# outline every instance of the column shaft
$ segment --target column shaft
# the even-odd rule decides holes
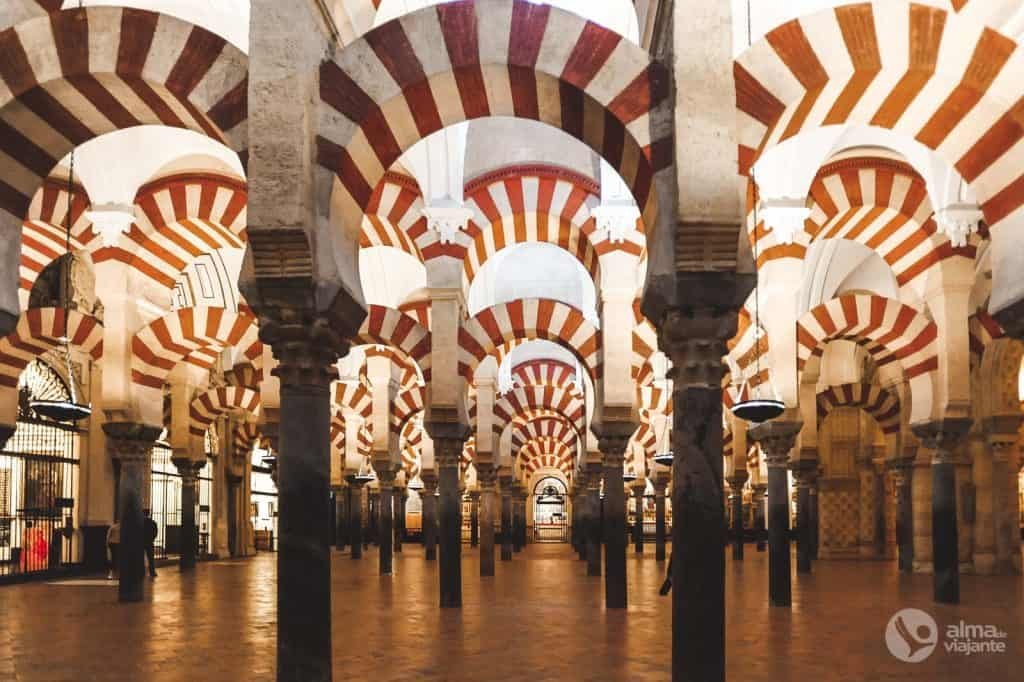
[[[666,532],[667,528],[666,519],[665,484],[660,482],[655,484],[655,512],[656,516],[655,537],[655,541],[656,561],[665,561],[666,557]]]
[[[363,501],[363,483],[354,483],[350,486],[351,496],[349,510],[349,531],[351,547],[351,559],[358,560],[362,558],[363,546],[363,521],[362,517]]]
[[[602,525],[600,492],[596,482],[592,482],[588,489],[586,497],[587,511],[586,545],[587,569],[587,576],[602,576]]]
[[[395,512],[395,517],[394,526],[395,530],[394,535],[394,552],[399,554],[402,553],[403,543],[405,532],[405,519],[406,499],[407,495],[406,488],[402,487],[395,490],[393,503]]]
[[[627,608],[626,569],[626,513],[622,455],[624,444],[622,450],[609,450],[607,454],[602,450],[605,460],[604,474],[605,488],[605,602],[606,608]]]
[[[459,488],[459,477],[458,458],[452,463],[440,463],[439,470],[440,510],[439,516],[440,526],[440,602],[441,608],[460,608],[462,604],[461,583],[461,504]]]
[[[899,571],[903,573],[913,573],[913,526],[912,483],[913,467],[912,463],[906,463],[897,470],[896,481],[896,537],[898,553],[898,563]]]
[[[495,512],[495,493],[492,481],[487,486],[482,488],[481,494],[480,543],[479,547],[480,561],[480,576],[485,577],[494,576],[495,568],[494,526]]]
[[[470,547],[477,547],[479,543],[479,514],[480,492],[474,492],[470,494],[471,503],[470,524]]]
[[[422,534],[425,550],[425,557],[429,562],[437,559],[437,501],[436,492],[437,488],[436,477],[424,477],[425,487],[422,492]]]
[[[791,576],[789,502],[787,469],[784,461],[768,465],[767,510],[769,565],[769,601],[772,606],[791,606]]]
[[[393,524],[393,503],[394,491],[393,482],[380,478],[379,506],[380,512],[379,537],[379,576],[391,576],[393,572],[394,531]]]
[[[635,503],[635,514],[634,535],[633,539],[634,545],[634,553],[642,555],[644,549],[643,526],[643,509],[644,489],[639,486],[633,488]]]
[[[198,542],[196,523],[195,510],[198,499],[198,473],[202,463],[189,460],[176,460],[174,462],[181,476],[181,527],[180,536],[181,547],[179,561],[179,567],[181,571],[189,571],[195,568],[197,558]]]
[[[501,551],[501,561],[509,561],[512,559],[513,548],[512,543],[512,501],[510,492],[503,488],[501,496],[501,534],[502,538]]]

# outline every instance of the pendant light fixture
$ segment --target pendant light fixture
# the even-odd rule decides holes
[[[671,447],[671,442],[665,437],[669,435],[670,421],[666,416],[662,437],[662,442],[668,444],[669,448],[668,451],[656,453],[653,457],[653,461],[657,464],[665,466],[672,466],[674,459],[674,453]]]
[[[374,480],[375,476],[371,465],[369,464],[368,457],[364,457],[359,469],[353,478],[357,481],[365,483]]]
[[[424,489],[424,484],[418,476],[410,481],[407,486],[408,490],[420,491]]]
[[[71,239],[72,201],[74,190],[74,149],[72,149],[69,162],[67,211],[65,218],[65,262],[63,267],[64,285],[62,294],[63,314],[61,335],[58,339],[58,347],[56,351],[61,357],[68,381],[69,398],[56,400],[34,400],[30,402],[31,408],[41,416],[61,422],[76,422],[91,416],[91,406],[81,401],[83,393],[78,383],[72,362],[70,343],[68,332],[72,290],[71,272],[74,260],[71,248]]]
[[[637,477],[636,473],[632,470],[626,470],[623,474],[623,481],[627,483],[636,481]]]
[[[752,387],[750,380],[745,378],[740,387],[740,399],[730,408],[734,415],[748,422],[761,423],[778,417],[785,411],[785,404],[774,396],[765,399],[752,393],[759,390],[760,383]],[[753,329],[754,338],[755,368],[754,378],[760,378],[760,327],[759,306],[758,221],[758,206],[759,200],[757,183],[752,170],[751,177],[753,184],[754,237],[753,256],[755,272],[754,302],[755,306],[755,317]]]

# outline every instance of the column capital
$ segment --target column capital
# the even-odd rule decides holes
[[[737,470],[730,476],[726,477],[726,481],[729,483],[730,487],[734,493],[742,489],[742,488],[749,478],[749,473],[745,470]]]
[[[601,454],[604,466],[622,465],[629,442],[636,430],[637,425],[631,422],[623,421],[607,421],[602,423],[594,423],[591,429],[598,439],[598,447]]]
[[[777,420],[758,424],[747,430],[749,438],[760,445],[769,467],[787,467],[789,455],[795,445],[796,439],[802,428],[802,421],[796,420],[782,421]]]
[[[933,450],[933,463],[952,463],[955,457],[955,449],[970,429],[973,421],[969,418],[947,418],[919,424],[912,426],[912,431],[926,447]]]
[[[206,464],[206,460],[196,460],[189,458],[172,458],[172,463],[177,469],[181,477],[183,482],[196,481],[201,470]]]
[[[425,427],[434,444],[435,462],[439,468],[455,467],[459,466],[465,443],[471,433],[471,429],[468,425],[455,421],[447,421],[441,422],[434,421],[425,423]]]
[[[388,466],[380,466],[379,470],[376,466],[374,468],[379,485],[393,488],[397,472],[388,462]]]
[[[819,464],[817,460],[805,459],[801,458],[796,460],[790,461],[788,465],[789,470],[793,472],[796,482],[799,487],[813,487],[817,481],[819,472]]]
[[[483,489],[492,489],[495,484],[497,476],[497,471],[492,462],[476,462],[475,466],[477,473],[477,477],[478,485]]]
[[[656,499],[658,497],[664,497],[666,494],[668,481],[667,477],[658,476],[653,481],[653,485]]]
[[[260,308],[259,327],[259,339],[270,346],[278,364],[271,373],[278,377],[283,386],[315,385],[328,386],[336,377],[334,362],[348,353],[350,346],[344,334],[345,330],[339,331],[327,316],[308,309],[296,307],[270,305]]]
[[[898,487],[909,485],[912,479],[914,464],[914,459],[902,458],[891,459],[886,461],[886,468],[892,475],[894,484]]]
[[[767,483],[754,483],[751,487],[752,491],[752,495],[755,499],[760,498],[764,496],[767,490]]]
[[[158,427],[143,424],[127,422],[107,422],[101,425],[107,439],[107,449],[111,458],[121,461],[149,461],[151,450],[159,437],[162,429]]]
[[[438,477],[435,471],[422,471],[420,477],[424,485],[422,493],[424,495],[432,495],[436,494],[438,486]]]

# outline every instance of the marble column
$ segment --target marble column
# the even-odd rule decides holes
[[[587,562],[587,576],[602,576],[602,540],[603,534],[601,508],[600,489],[602,477],[600,464],[588,463],[586,506],[587,505],[586,550]]]
[[[330,680],[332,675],[331,602],[331,562],[329,542],[331,385],[333,364],[338,356],[347,353],[347,346],[337,336],[326,319],[311,319],[294,311],[284,311],[278,319],[261,319],[261,338],[270,344],[278,363],[273,373],[280,381],[278,484],[279,505],[278,526],[279,530],[277,592],[277,667],[279,680]]]
[[[372,544],[380,545],[380,490],[369,487],[367,487],[368,496],[367,519],[367,533],[365,538],[367,545]]]
[[[363,529],[363,501],[365,482],[350,476],[349,483],[350,495],[348,513],[349,540],[351,548],[351,559],[356,560],[361,560],[364,546]]]
[[[655,533],[655,543],[656,561],[665,561],[666,557],[666,532],[667,528],[666,519],[666,498],[667,478],[658,476],[653,483],[655,492],[655,514],[656,518]]]
[[[479,516],[480,494],[479,490],[469,492],[471,509],[470,516],[470,547],[477,547],[479,543]]]
[[[895,510],[896,520],[896,538],[898,557],[898,568],[901,573],[911,573],[913,569],[913,518],[912,493],[913,461],[907,458],[889,459],[887,465],[892,473],[896,496]]]
[[[1021,541],[1019,529],[1018,462],[1019,415],[1001,415],[987,419],[986,428],[988,445],[992,453],[992,486],[993,528],[995,551],[995,572],[1001,574],[1018,573],[1021,553]]]
[[[797,573],[810,573],[812,569],[812,535],[813,531],[811,516],[811,489],[816,483],[818,468],[818,460],[806,459],[798,459],[791,462],[789,466],[794,475],[797,491],[797,526],[796,530],[797,550]]]
[[[604,486],[605,602],[606,608],[627,608],[626,562],[626,519],[625,490],[623,478],[623,467],[626,449],[630,438],[635,430],[635,425],[628,422],[608,422],[593,425],[592,429],[598,437],[598,443],[603,462]]]
[[[495,568],[494,525],[496,504],[495,485],[495,470],[491,463],[478,462],[476,466],[478,483],[480,487],[480,542],[479,546],[480,570],[480,577],[494,577]]]
[[[966,418],[951,418],[918,425],[912,428],[914,433],[926,447],[932,450],[932,527],[933,595],[936,602],[954,604],[959,603],[959,552],[956,477],[955,467],[956,449],[970,427],[971,420]]]
[[[120,527],[118,598],[120,602],[142,602],[145,570],[144,563],[144,539],[143,488],[151,462],[151,450],[162,430],[158,427],[126,422],[105,422],[101,425],[106,437],[108,454],[119,466],[118,502]]]
[[[521,552],[524,546],[525,536],[525,513],[524,494],[521,486],[517,483],[513,488],[512,494],[513,516],[513,551],[517,553]]]
[[[635,522],[633,532],[634,553],[642,555],[644,546],[643,529],[643,507],[644,495],[646,488],[646,482],[645,480],[631,487],[635,503]]]
[[[379,576],[393,576],[394,526],[394,481],[396,472],[386,463],[376,467],[379,487],[378,501],[379,505],[378,543],[380,548],[379,555]]]
[[[403,550],[403,542],[405,534],[405,527],[406,504],[408,493],[406,485],[394,487],[394,512],[395,516],[394,531],[394,552],[399,555]]]
[[[737,469],[728,479],[730,487],[730,495],[729,500],[731,509],[732,525],[732,560],[744,560],[743,488],[749,476],[748,472],[744,469]]]
[[[512,543],[512,500],[511,496],[512,476],[501,475],[499,478],[500,482],[501,510],[501,544],[500,559],[503,561],[511,561],[513,552]]]
[[[756,537],[756,551],[760,552],[764,552],[766,548],[765,535],[766,530],[765,519],[765,501],[767,489],[767,483],[757,483],[752,485],[752,491],[751,502],[754,512],[754,525]]]
[[[581,556],[578,533],[579,518],[578,515],[578,479],[574,483],[568,494],[568,501],[571,512],[569,529],[572,550]]]
[[[433,472],[424,471],[420,476],[425,486],[421,492],[422,510],[422,534],[426,560],[432,561],[437,559],[437,504],[438,476]]]
[[[188,458],[176,458],[172,460],[181,477],[181,523],[180,540],[181,548],[179,560],[179,567],[181,571],[190,571],[194,569],[197,561],[198,539],[195,513],[198,502],[198,476],[206,461],[199,461]]]
[[[462,608],[461,552],[462,538],[461,494],[459,489],[460,477],[459,465],[465,442],[470,432],[469,427],[458,423],[429,424],[430,433],[435,445],[435,461],[438,467],[440,547],[439,583],[440,607],[445,608]]]
[[[790,607],[791,601],[790,513],[789,508],[788,477],[787,473],[789,456],[802,425],[800,421],[773,421],[754,426],[748,432],[751,439],[759,443],[766,459],[768,472],[767,495],[768,548],[769,554],[769,601],[772,606]]]
[[[809,487],[808,508],[810,532],[810,541],[809,548],[811,561],[816,561],[818,558],[820,535],[819,517],[818,512],[819,493],[818,483],[822,471],[820,467],[818,468]]]

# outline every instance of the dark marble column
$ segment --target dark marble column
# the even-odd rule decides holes
[[[500,557],[502,561],[511,561],[513,552],[512,523],[512,498],[511,494],[512,480],[512,476],[500,476],[501,488],[501,548]]]
[[[768,472],[767,495],[768,546],[769,554],[769,601],[771,605],[789,607],[791,603],[791,577],[789,496],[787,475],[789,456],[802,425],[799,421],[784,421],[780,420],[757,425],[748,430],[749,437],[760,444],[767,463]]]
[[[809,503],[808,507],[810,531],[810,554],[812,561],[818,559],[820,532],[818,510],[819,495],[818,484],[822,471],[819,467],[809,488]]]
[[[406,501],[408,495],[406,486],[396,486],[394,490],[394,508],[395,512],[394,535],[394,552],[398,554],[402,553],[403,543],[405,532]]]
[[[655,514],[656,518],[655,533],[655,541],[656,561],[663,562],[666,558],[666,532],[667,528],[666,519],[666,499],[667,477],[658,476],[654,481],[655,499]]]
[[[633,529],[633,533],[634,553],[642,555],[644,550],[643,523],[643,504],[645,489],[645,481],[641,484],[634,484],[631,489],[635,503],[635,521]]]
[[[518,483],[513,486],[512,492],[513,546],[513,551],[517,553],[521,552],[524,546],[525,532],[525,513],[522,487]]]
[[[390,463],[375,464],[379,485],[378,502],[378,543],[380,548],[379,555],[379,576],[393,576],[394,528],[394,480],[396,472],[390,468]]]
[[[728,479],[730,486],[730,494],[729,501],[731,506],[732,526],[732,560],[744,560],[743,488],[749,476],[748,472],[744,469],[737,469]]]
[[[470,520],[470,547],[477,547],[479,543],[479,516],[480,492],[477,490],[469,493],[471,507]]]
[[[346,545],[347,531],[348,522],[346,508],[346,503],[348,495],[348,490],[346,486],[339,485],[331,487],[334,493],[334,544],[337,550],[342,551]]]
[[[601,509],[600,489],[602,481],[602,465],[595,463],[588,463],[586,504],[587,508],[586,549],[587,561],[587,576],[602,576],[602,561],[603,533]]]
[[[420,476],[425,486],[421,492],[422,510],[422,534],[426,560],[432,561],[437,559],[437,501],[438,479],[436,473],[424,471]]]
[[[380,489],[368,488],[368,509],[367,520],[368,532],[365,538],[368,544],[380,545],[380,513],[381,509],[380,498]]]
[[[330,389],[334,361],[349,350],[340,336],[344,321],[319,317],[309,312],[289,309],[270,309],[271,315],[260,317],[260,338],[270,345],[279,364],[272,372],[280,381],[278,448],[279,539],[277,557],[277,680],[331,681],[332,677],[330,518],[330,424],[332,411]]]
[[[141,424],[121,422],[107,422],[102,425],[107,441],[107,449],[110,456],[119,463],[120,470],[118,507],[120,524],[119,567],[118,599],[122,602],[142,602],[145,570],[144,563],[144,540],[143,487],[146,480],[146,471],[151,465],[151,449],[160,434],[161,428]]]
[[[898,565],[900,573],[913,573],[913,517],[912,494],[913,458],[889,459],[886,464],[892,473],[896,496],[895,510],[896,522],[896,536]]]
[[[965,418],[951,418],[914,426],[912,431],[933,454],[931,466],[932,472],[932,513],[933,583],[934,600],[940,603],[959,604],[959,579],[957,495],[955,473],[956,450],[970,426],[972,420]]]
[[[199,472],[203,467],[206,461],[198,461],[187,458],[174,458],[172,461],[181,476],[181,529],[180,534],[181,550],[179,560],[179,567],[181,571],[189,571],[194,569],[196,564],[198,547],[198,538],[195,513],[198,502],[198,478]]]
[[[756,537],[756,551],[760,552],[764,552],[766,548],[766,540],[765,507],[764,509],[767,489],[767,483],[758,483],[752,485],[752,504],[754,511],[754,525]]]
[[[349,532],[351,548],[351,558],[355,560],[361,560],[364,546],[363,518],[363,500],[365,483],[351,476],[349,480],[350,499],[348,512],[349,522]]]
[[[494,577],[495,567],[494,526],[496,506],[495,483],[496,474],[492,463],[476,462],[477,478],[480,489],[480,542],[479,546],[480,572],[481,577]]]
[[[459,489],[460,477],[460,461],[464,445],[470,431],[468,426],[458,423],[429,423],[428,428],[435,445],[435,460],[438,470],[440,496],[439,501],[440,551],[439,572],[440,604],[441,608],[462,608],[461,554],[462,536],[461,494]]]
[[[596,423],[591,427],[598,439],[603,461],[604,485],[605,602],[606,608],[627,608],[626,568],[626,519],[625,490],[623,478],[623,465],[628,442],[636,428],[631,422],[606,422],[600,424]]]
[[[811,573],[812,547],[811,490],[815,485],[818,471],[818,460],[802,459],[791,461],[789,468],[793,473],[797,489],[797,526],[796,530],[797,548],[797,573]]]

